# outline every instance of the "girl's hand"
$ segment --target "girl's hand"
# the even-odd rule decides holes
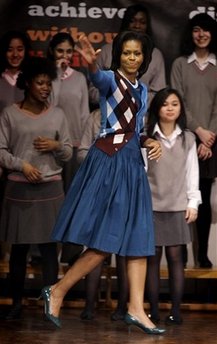
[[[145,148],[148,148],[148,159],[153,160],[155,159],[158,162],[162,154],[162,150],[160,142],[157,140],[153,140],[155,139],[148,138],[145,142]]]
[[[27,179],[29,182],[34,183],[40,182],[42,178],[41,172],[35,167],[29,163],[28,162],[24,162],[22,171],[24,175]]]
[[[199,138],[202,143],[209,148],[211,148],[215,141],[216,137],[215,133],[209,130],[202,128],[203,127],[198,127],[195,131]]]
[[[64,70],[69,66],[70,62],[68,59],[64,58],[61,58],[56,60],[56,65],[57,67],[62,69],[63,70]]]
[[[206,146],[202,143],[200,144],[199,145],[197,149],[199,159],[203,160],[203,161],[208,159],[212,157],[212,153],[211,149]]]
[[[95,51],[93,47],[85,34],[82,34],[79,38],[78,42],[79,44],[75,46],[75,50],[81,54],[87,62],[89,65],[93,65],[97,62],[96,61],[98,55],[101,51],[101,49],[99,49]]]
[[[33,142],[34,147],[37,151],[42,152],[47,152],[54,151],[58,149],[60,145],[60,142],[56,140],[44,137],[38,136]]]
[[[186,221],[188,224],[195,221],[197,218],[198,213],[196,209],[192,208],[187,208],[185,217]]]

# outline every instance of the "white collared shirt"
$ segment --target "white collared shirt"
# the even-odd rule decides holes
[[[61,76],[61,80],[63,80],[71,76],[73,72],[73,69],[72,68],[68,66],[64,72],[63,72]]]
[[[2,76],[11,86],[15,86],[17,81],[18,76],[20,72],[21,71],[18,71],[14,74],[12,74],[9,70],[5,70],[2,74]]]
[[[194,52],[188,57],[187,62],[188,63],[190,63],[195,62],[198,67],[200,70],[204,70],[208,65],[209,63],[215,65],[216,65],[216,58],[215,54],[211,53],[210,53],[205,61],[201,63],[200,61],[199,63],[197,56],[195,52]]]

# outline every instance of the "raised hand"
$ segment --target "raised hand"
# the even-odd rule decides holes
[[[81,54],[90,66],[95,66],[97,57],[101,50],[102,49],[98,49],[95,51],[92,45],[85,34],[83,34],[79,37],[78,44],[77,43],[75,47],[75,50]]]

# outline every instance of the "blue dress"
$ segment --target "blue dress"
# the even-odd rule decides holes
[[[52,236],[53,240],[64,242],[71,242],[84,245],[90,248],[110,253],[114,253],[123,256],[135,256],[139,257],[153,255],[155,248],[154,242],[153,219],[151,195],[140,147],[139,135],[136,132],[126,145],[113,155],[109,156],[93,144],[89,151],[87,156],[73,180],[70,188],[67,193],[64,203],[58,217]]]

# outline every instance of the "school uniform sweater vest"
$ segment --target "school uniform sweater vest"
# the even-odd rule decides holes
[[[152,193],[153,210],[161,212],[185,211],[187,207],[187,193],[186,170],[186,162],[189,151],[195,141],[194,135],[190,132],[185,132],[185,140],[183,143],[183,136],[179,135],[174,145],[170,148],[165,147],[162,143],[162,157],[158,162],[154,161],[149,161],[148,166],[148,177]]]

